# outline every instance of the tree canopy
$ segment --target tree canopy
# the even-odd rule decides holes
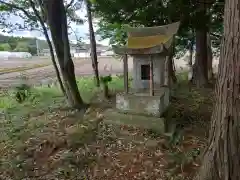
[[[29,50],[28,45],[26,43],[20,42],[19,42],[14,50],[16,52],[28,52]]]
[[[11,51],[11,46],[7,43],[2,43],[4,44],[0,44],[0,51]]]
[[[149,0],[145,1],[135,0],[122,1],[112,0],[97,0],[92,2],[94,3],[93,9],[95,13],[95,17],[100,18],[98,33],[103,39],[110,38],[110,44],[123,44],[126,37],[122,24],[127,24],[131,26],[156,26],[168,24],[173,22],[180,21],[181,23],[178,35],[176,37],[177,42],[176,43],[178,52],[182,52],[188,48],[189,40],[194,34],[194,29],[199,28],[202,24],[206,24],[210,29],[212,37],[215,47],[219,46],[220,39],[222,32],[223,8],[222,1],[216,1],[215,3],[207,5],[209,10],[204,21],[203,18],[205,17],[199,17],[198,10],[199,5],[198,1],[185,0],[171,0],[167,1],[157,0]],[[198,19],[201,18],[201,21]]]
[[[0,35],[0,51],[19,51],[23,50],[32,54],[32,55],[36,55],[37,51],[37,49],[36,38],[17,37],[9,36],[8,36]],[[44,40],[42,40],[38,39],[38,46],[40,51],[48,48],[47,42]],[[3,46],[8,48],[2,48]],[[20,48],[19,50],[19,47],[23,47],[25,48]]]

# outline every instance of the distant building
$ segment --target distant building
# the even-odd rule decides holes
[[[90,44],[82,44],[80,48],[79,45],[75,44],[71,44],[70,50],[72,57],[90,57],[91,52],[91,48]],[[108,46],[100,45],[102,44],[97,44],[97,55],[100,56],[108,50],[109,48]],[[48,49],[43,49],[40,53],[40,55],[46,56],[50,56],[50,50]]]
[[[77,48],[74,54],[73,53],[73,57],[81,57],[85,58],[90,57],[90,52],[89,54],[88,50],[80,48]]]
[[[110,50],[108,50],[103,52],[102,51],[101,56],[113,56],[114,54],[114,52]]]
[[[32,56],[30,53],[26,52],[12,52],[4,51],[0,51],[0,59],[8,60],[9,59],[20,58],[24,59],[27,58],[31,58]]]
[[[39,54],[41,56],[50,56],[50,50],[48,49],[42,49]],[[54,53],[55,55],[55,52]]]

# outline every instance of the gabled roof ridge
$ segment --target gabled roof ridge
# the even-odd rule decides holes
[[[175,35],[177,32],[179,28],[180,22],[175,22],[173,23],[161,26],[145,27],[135,27],[125,26],[125,30],[127,31],[129,37],[139,37],[155,35]]]

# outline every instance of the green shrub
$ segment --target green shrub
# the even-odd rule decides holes
[[[30,86],[26,84],[22,84],[16,87],[15,97],[15,100],[19,103],[21,103],[25,101],[29,95],[30,91]]]
[[[110,97],[108,84],[109,84],[110,81],[111,83],[112,79],[111,75],[108,76],[104,76],[100,77],[100,82],[102,83],[103,87],[104,96],[105,98],[109,98]]]

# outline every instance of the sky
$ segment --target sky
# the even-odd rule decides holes
[[[88,24],[86,16],[86,12],[85,9],[81,9],[83,10],[79,10],[76,12],[79,17],[85,20],[85,23],[82,25],[76,25],[75,23],[71,23],[71,29],[77,34],[78,38],[81,37],[82,37],[84,42],[89,44],[89,40],[87,36],[86,35],[88,32]],[[41,32],[37,31],[31,31],[27,30],[15,31],[14,32],[9,34],[7,33],[2,32],[1,28],[0,30],[1,34],[13,36],[31,37],[35,37],[39,39],[45,39],[43,34]],[[24,22],[24,20],[20,17],[18,17],[13,15],[7,20],[11,23],[13,23],[17,22],[21,24],[25,23]],[[96,37],[96,39],[97,43],[105,45],[107,45],[109,44],[109,40],[108,39],[106,40],[100,41],[98,37]],[[73,32],[71,34],[69,37],[69,38],[72,42],[76,42],[76,37]],[[96,24],[94,24],[94,30],[96,30],[98,28]]]

